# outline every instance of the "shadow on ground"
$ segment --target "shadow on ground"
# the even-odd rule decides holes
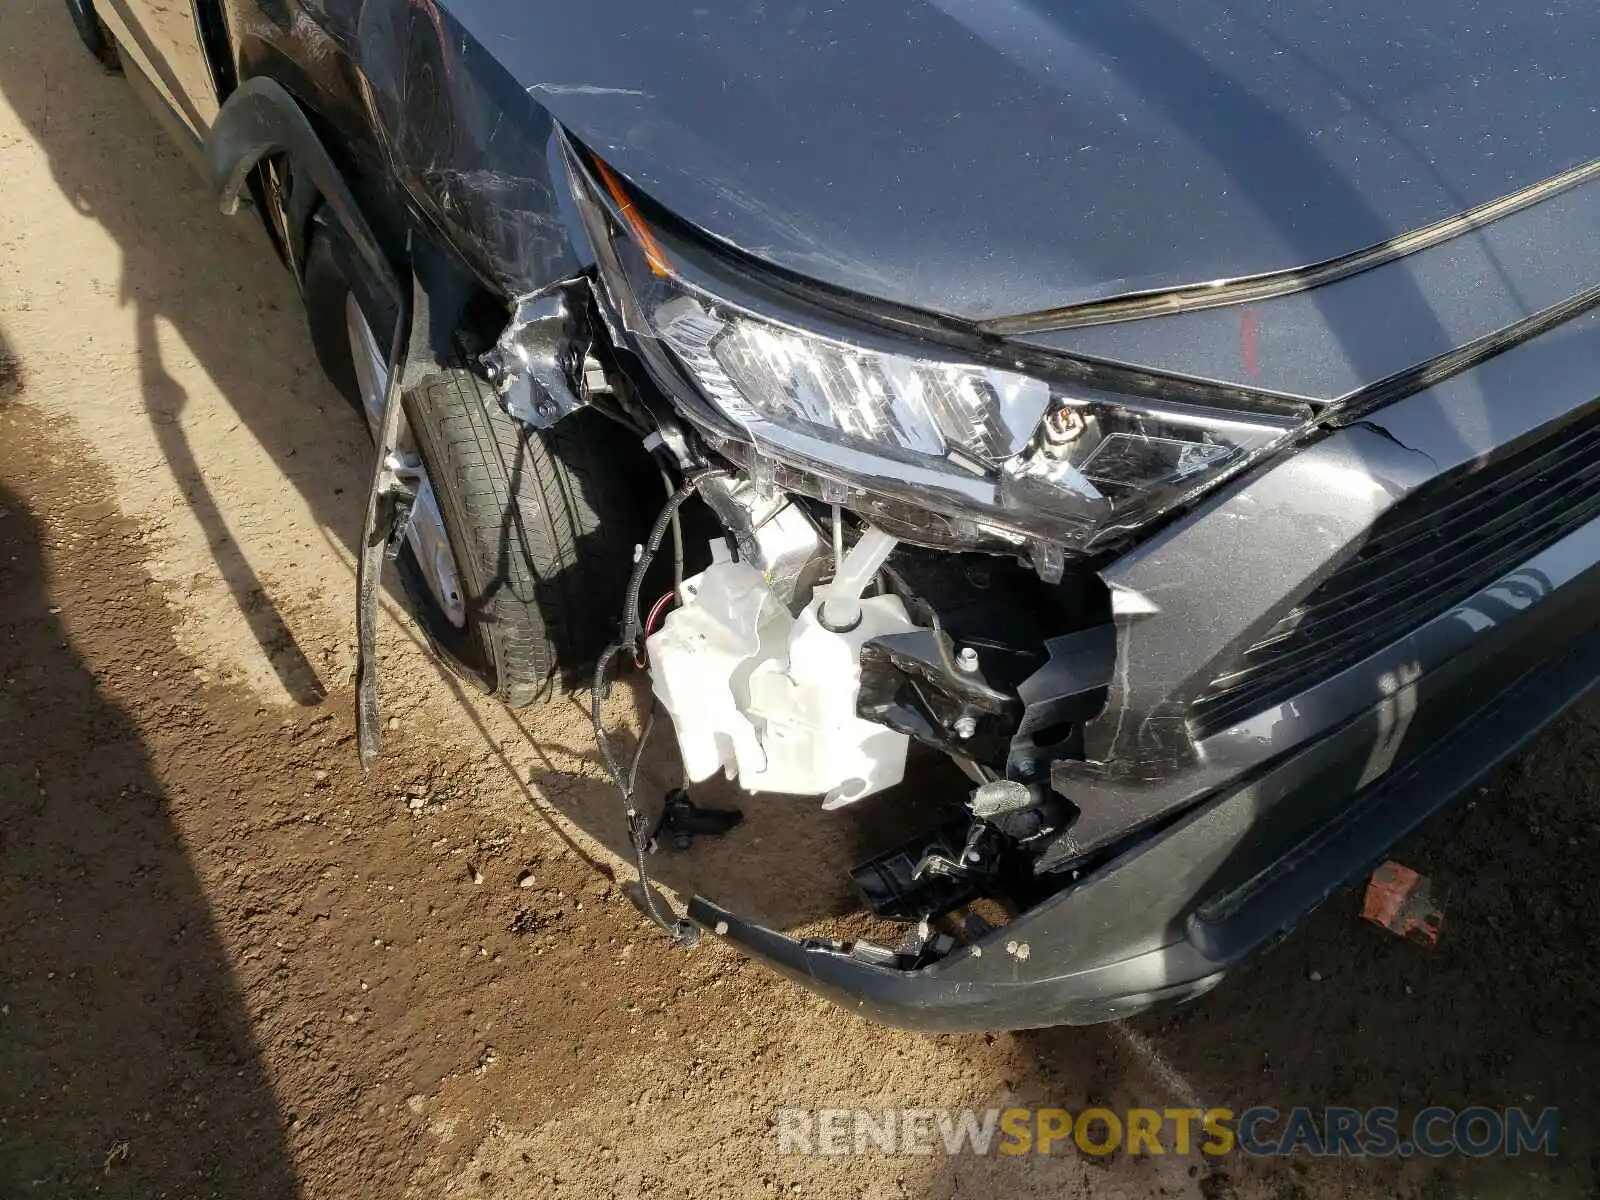
[[[108,74],[83,50],[61,4],[4,5],[10,52],[0,55],[0,93],[46,152],[58,187],[78,210],[94,218],[115,241],[122,260],[119,300],[134,313],[141,398],[153,433],[241,615],[291,698],[308,706],[321,701],[324,687],[265,582],[259,578],[224,517],[212,482],[218,475],[199,460],[185,429],[191,399],[165,359],[188,350],[229,398],[239,416],[310,502],[320,523],[352,546],[359,526],[360,500],[297,454],[307,436],[335,442],[349,439],[359,420],[322,380],[303,334],[289,341],[281,331],[284,316],[300,319],[293,285],[273,259],[267,241],[248,215],[232,225],[218,213],[193,167],[138,99],[127,80]],[[162,338],[162,326],[170,326],[182,343]],[[357,477],[365,468],[352,453],[349,464]],[[70,324],[74,316],[65,302],[59,319]]]
[[[0,1192],[8,1196],[196,1196],[286,1198],[299,1194],[278,1109],[241,997],[203,893],[133,719],[103,691],[58,616],[70,601],[46,567],[47,554],[72,553],[68,530],[97,533],[92,507],[116,518],[109,499],[77,506],[50,534],[0,475],[0,789],[5,813],[0,825],[0,1151]],[[106,622],[116,615],[75,607],[75,620]]]

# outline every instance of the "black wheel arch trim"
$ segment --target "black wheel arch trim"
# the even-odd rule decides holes
[[[351,240],[366,269],[398,306],[408,297],[399,277],[358,205],[351,188],[293,95],[274,79],[259,76],[241,83],[222,106],[206,140],[205,149],[209,175],[224,215],[236,214],[252,171],[268,154],[287,153],[298,171],[308,177]]]

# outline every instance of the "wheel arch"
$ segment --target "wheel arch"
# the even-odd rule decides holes
[[[468,348],[486,350],[511,312],[507,296],[490,288],[442,234],[392,199],[393,180],[365,180],[349,173],[326,140],[315,115],[283,82],[272,76],[258,74],[240,84],[223,105],[206,144],[207,167],[224,214],[236,213],[246,187],[257,187],[258,199],[281,206],[288,245],[281,247],[292,270],[302,282],[307,245],[315,220],[335,222],[356,252],[358,263],[376,290],[398,305],[409,293],[412,274],[428,299],[427,340],[421,345],[414,335],[407,353],[414,366],[447,362],[460,351],[462,337],[482,343]],[[255,172],[267,158],[282,155],[289,163],[287,195],[263,196]]]
[[[406,296],[399,271],[367,219],[353,191],[306,114],[292,94],[276,79],[257,75],[241,83],[223,104],[206,141],[207,170],[224,214],[236,214],[252,173],[268,156],[283,154],[292,161],[297,182],[285,205],[301,218],[287,224],[300,240],[291,250],[291,264],[303,262],[305,224],[318,204],[326,206],[350,238],[365,269],[398,306]]]

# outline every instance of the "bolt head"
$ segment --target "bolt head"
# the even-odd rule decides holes
[[[962,716],[955,721],[953,728],[957,737],[964,740],[970,738],[975,734],[977,727],[976,719],[971,716]]]
[[[975,672],[979,666],[977,652],[971,647],[963,647],[958,652],[956,658],[957,665],[963,672]]]

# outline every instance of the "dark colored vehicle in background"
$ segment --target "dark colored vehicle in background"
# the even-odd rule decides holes
[[[687,916],[800,982],[882,1021],[943,1030],[1088,1023],[1203,994],[1243,957],[1274,940],[1591,689],[1600,671],[1600,15],[1593,4],[1268,2],[877,0],[831,6],[391,0],[68,0],[89,48],[124,67],[207,163],[228,208],[247,190],[299,285],[327,373],[380,426],[395,371],[405,421],[391,465],[412,490],[401,567],[421,620],[458,668],[513,705],[583,679],[612,640],[643,654],[692,779],[722,771],[750,790],[820,796],[834,810],[894,786],[912,740],[948,754],[972,779],[945,821],[852,872],[871,911],[906,928],[898,945],[791,939],[697,897]],[[636,544],[660,545],[683,504],[677,579],[643,617]]]

